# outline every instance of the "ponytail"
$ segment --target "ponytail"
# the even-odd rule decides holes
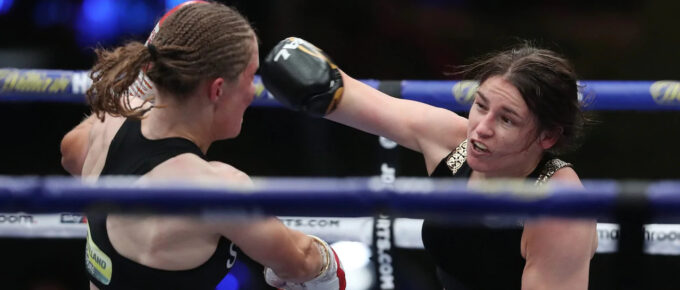
[[[95,50],[97,57],[97,61],[91,71],[90,76],[93,81],[92,86],[87,90],[86,95],[93,112],[102,122],[107,113],[115,117],[121,116],[128,117],[140,118],[144,110],[142,106],[132,107],[129,97],[129,89],[135,81],[143,67],[151,62],[153,57],[149,50],[141,42],[132,42],[112,50],[99,48]]]

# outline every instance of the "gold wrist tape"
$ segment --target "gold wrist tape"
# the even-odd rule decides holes
[[[313,235],[307,235],[310,237],[318,244],[317,247],[318,249],[319,247],[323,248],[323,254],[325,257],[325,262],[318,274],[315,277],[315,278],[320,276],[328,270],[330,266],[331,258],[330,254],[331,256],[330,250],[326,247],[330,247],[329,245],[327,246],[327,245],[324,241],[317,237]]]

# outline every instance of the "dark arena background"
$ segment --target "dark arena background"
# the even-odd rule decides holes
[[[226,1],[237,8],[253,23],[259,36],[261,59],[278,40],[291,36],[301,37],[324,49],[344,71],[359,79],[392,80],[447,80],[456,78],[445,74],[485,54],[527,40],[562,53],[573,62],[581,80],[677,80],[680,62],[678,13],[680,2],[667,0],[635,1],[626,0],[586,1],[363,0],[325,1],[314,0]],[[388,161],[397,176],[426,176],[421,155],[403,148],[388,152],[382,148],[378,138],[329,121],[309,117],[279,108],[251,107],[246,113],[241,134],[237,139],[215,142],[208,154],[210,158],[226,162],[253,176],[374,176],[383,174]],[[94,63],[93,47],[119,45],[130,39],[144,41],[158,19],[171,7],[182,1],[141,0],[0,0],[0,68],[86,70]],[[590,111],[592,122],[580,149],[561,158],[572,163],[582,179],[623,179],[646,180],[679,179],[680,115],[676,110],[636,111]],[[60,164],[59,144],[61,137],[89,113],[85,103],[3,101],[0,97],[0,123],[4,134],[0,143],[0,175],[66,175]],[[50,239],[0,238],[0,289],[88,289],[83,260],[84,239]],[[394,289],[439,289],[429,259],[423,251],[392,248]],[[659,259],[644,265],[642,289],[679,289],[679,266],[671,260]],[[590,289],[615,289],[614,274],[615,260],[611,254],[597,254],[592,263]],[[253,263],[244,260],[239,283],[227,285],[222,289],[263,289],[260,271]],[[381,289],[380,280],[374,277],[369,289]],[[370,264],[376,266],[378,250],[374,249]],[[10,222],[9,215],[0,215],[0,225]],[[674,106],[680,103],[680,91],[675,92]]]

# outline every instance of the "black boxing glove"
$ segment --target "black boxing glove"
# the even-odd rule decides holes
[[[290,37],[278,43],[269,53],[260,68],[261,79],[266,89],[281,103],[286,107],[316,116],[323,116],[333,111],[337,106],[342,97],[343,89],[342,77],[338,68],[323,51],[306,41],[299,38]]]

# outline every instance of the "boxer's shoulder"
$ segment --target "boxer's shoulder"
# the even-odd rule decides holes
[[[220,177],[224,177],[230,182],[234,182],[240,184],[252,184],[252,181],[248,175],[242,171],[228,164],[222,162],[214,161],[210,161],[209,164],[214,175]]]

